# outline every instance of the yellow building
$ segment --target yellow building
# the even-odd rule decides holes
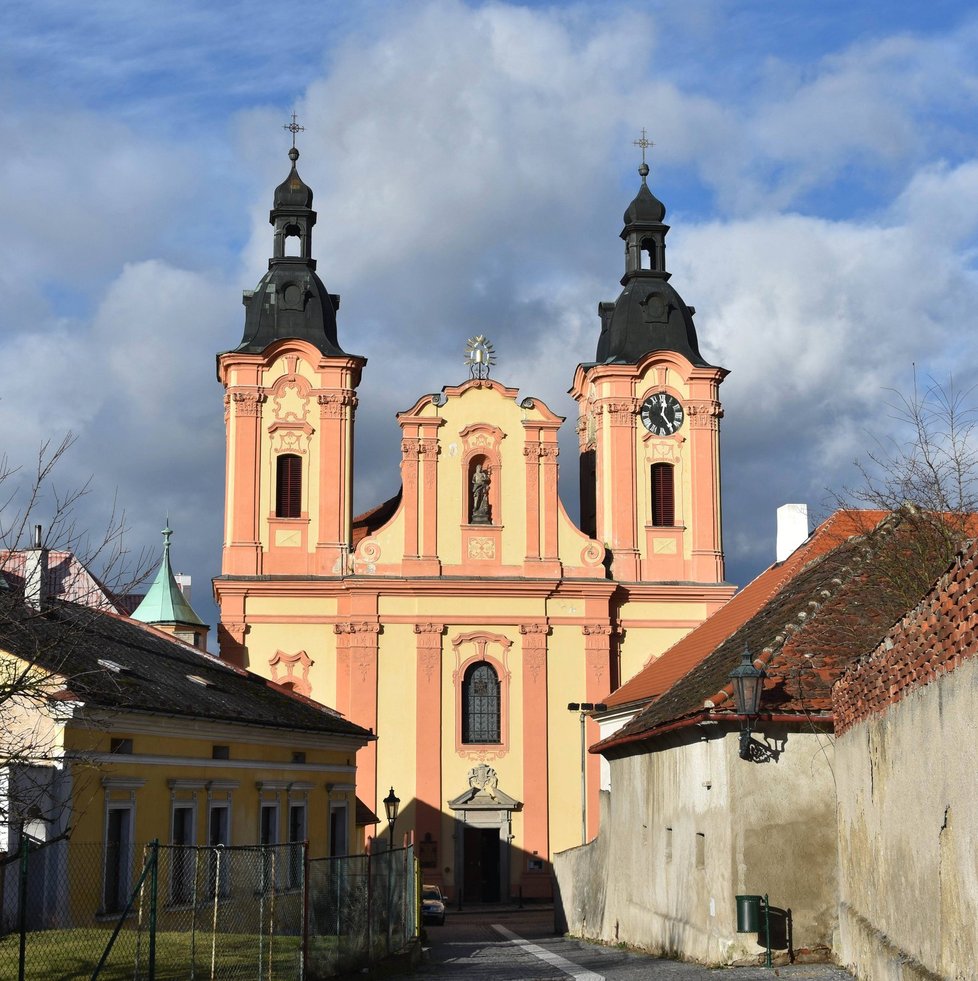
[[[307,840],[311,857],[341,855],[363,848],[357,825],[356,754],[374,737],[333,711],[218,659],[158,629],[105,610],[46,598],[40,588],[47,576],[34,576],[36,591],[0,591],[0,853],[17,851],[22,835],[38,845],[70,835],[70,847],[48,851],[60,855],[60,868],[49,867],[61,888],[40,887],[37,875],[31,878],[38,901],[30,907],[40,926],[65,918],[64,903],[71,902],[72,919],[123,909],[141,862],[141,846],[157,838],[163,845],[296,845]],[[28,566],[45,570],[46,549],[28,555]],[[281,873],[286,879],[294,870],[286,864]]]
[[[406,391],[400,414],[402,486],[397,496],[355,519],[352,513],[356,391],[367,359],[343,351],[337,336],[338,297],[327,292],[312,256],[312,192],[298,175],[293,147],[291,172],[273,196],[273,258],[255,290],[245,292],[245,328],[239,346],[218,356],[218,377],[226,389],[227,470],[223,573],[213,583],[221,612],[221,657],[332,705],[379,737],[360,758],[361,794],[375,811],[390,785],[403,799],[401,824],[414,830],[426,879],[477,902],[550,894],[550,856],[596,832],[599,760],[583,763],[582,740],[597,738],[596,724],[572,705],[596,703],[728,600],[734,589],[724,582],[720,522],[718,387],[726,372],[700,357],[691,310],[669,283],[664,261],[664,209],[643,181],[625,216],[626,268],[618,301],[601,304],[596,359],[576,367],[571,392],[578,402],[583,502],[581,525],[574,524],[557,495],[558,431],[564,420],[543,403],[491,378],[492,348],[483,336],[469,340],[469,379],[420,398]]]

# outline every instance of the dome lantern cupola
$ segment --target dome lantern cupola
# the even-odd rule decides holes
[[[643,161],[638,170],[642,182],[638,192],[624,213],[624,226],[620,234],[625,243],[625,270],[620,282],[624,288],[616,301],[599,303],[598,311],[602,324],[595,360],[599,363],[636,364],[651,351],[670,350],[682,354],[694,365],[707,365],[699,351],[693,319],[694,309],[688,306],[668,281],[670,277],[665,261],[665,239],[670,227],[663,222],[667,209],[648,187],[649,167],[644,158],[645,149],[653,144],[645,138],[643,130],[643,139],[635,142],[643,149]]]
[[[294,143],[295,133],[303,128],[295,124],[294,115],[292,125],[284,127],[293,132],[293,145],[289,151],[291,169],[285,180],[276,187],[269,219],[274,230],[272,256],[268,262],[268,271],[253,290],[244,290],[243,300],[246,310],[243,336],[234,353],[259,354],[276,341],[286,339],[304,340],[315,346],[325,357],[348,356],[338,343],[336,314],[340,303],[339,295],[329,293],[316,271],[317,264],[312,255],[312,231],[318,215],[312,208],[313,191],[299,176],[296,164],[300,154]]]

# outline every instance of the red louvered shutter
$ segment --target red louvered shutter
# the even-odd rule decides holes
[[[278,456],[277,463],[276,516],[286,518],[297,518],[301,516],[301,484],[302,464],[300,456],[292,454]]]
[[[673,466],[666,463],[656,463],[651,466],[652,522],[653,526],[668,527],[674,526],[674,485]]]

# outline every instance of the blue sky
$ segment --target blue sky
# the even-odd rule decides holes
[[[194,575],[194,603],[211,619],[209,580],[218,570],[223,496],[222,392],[214,377],[214,354],[238,343],[242,324],[241,292],[260,277],[272,244],[267,218],[273,188],[287,172],[285,123],[294,107],[300,113],[300,172],[317,193],[316,255],[329,290],[341,293],[340,340],[369,361],[359,393],[357,506],[363,510],[392,494],[399,480],[395,414],[424,393],[461,380],[463,341],[477,331],[491,336],[499,356],[496,375],[570,418],[562,447],[562,489],[572,499],[577,485],[572,403],[565,395],[576,363],[592,358],[597,331],[596,304],[618,295],[621,214],[637,187],[637,134],[649,130],[653,189],[668,207],[671,282],[694,305],[703,353],[732,371],[722,390],[725,539],[729,578],[742,584],[773,558],[774,509],[787,501],[807,501],[817,513],[856,475],[852,463],[876,437],[903,439],[886,407],[888,389],[907,390],[914,372],[941,380],[974,374],[978,212],[978,17],[965,3],[741,2],[526,4],[346,2],[287,7],[257,3],[42,2],[8,9],[0,49],[0,278],[6,301],[0,317],[0,428],[9,460],[28,464],[39,442],[71,428],[79,439],[60,469],[65,486],[95,475],[79,519],[98,528],[115,493],[128,514],[131,545],[156,549],[163,514],[172,516],[175,564]]]

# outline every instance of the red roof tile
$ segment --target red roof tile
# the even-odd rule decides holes
[[[774,595],[809,562],[831,550],[850,537],[868,532],[881,521],[887,512],[846,510],[837,512],[819,526],[805,542],[783,561],[772,565],[739,592],[717,612],[693,630],[614,692],[603,700],[610,709],[656,699],[752,617]]]
[[[663,694],[649,703],[622,729],[591,749],[612,755],[642,751],[642,745],[659,734],[704,719],[736,723],[729,676],[746,646],[767,671],[760,717],[832,727],[832,686],[858,657],[875,647],[887,630],[908,607],[915,606],[947,563],[949,542],[960,535],[963,528],[907,508],[888,516],[867,534],[848,537],[843,533],[854,528],[846,517],[839,520],[834,538],[839,544],[805,560],[741,625],[701,658]],[[815,534],[814,541],[834,524],[832,519]],[[962,527],[969,531],[975,524],[973,519]]]

